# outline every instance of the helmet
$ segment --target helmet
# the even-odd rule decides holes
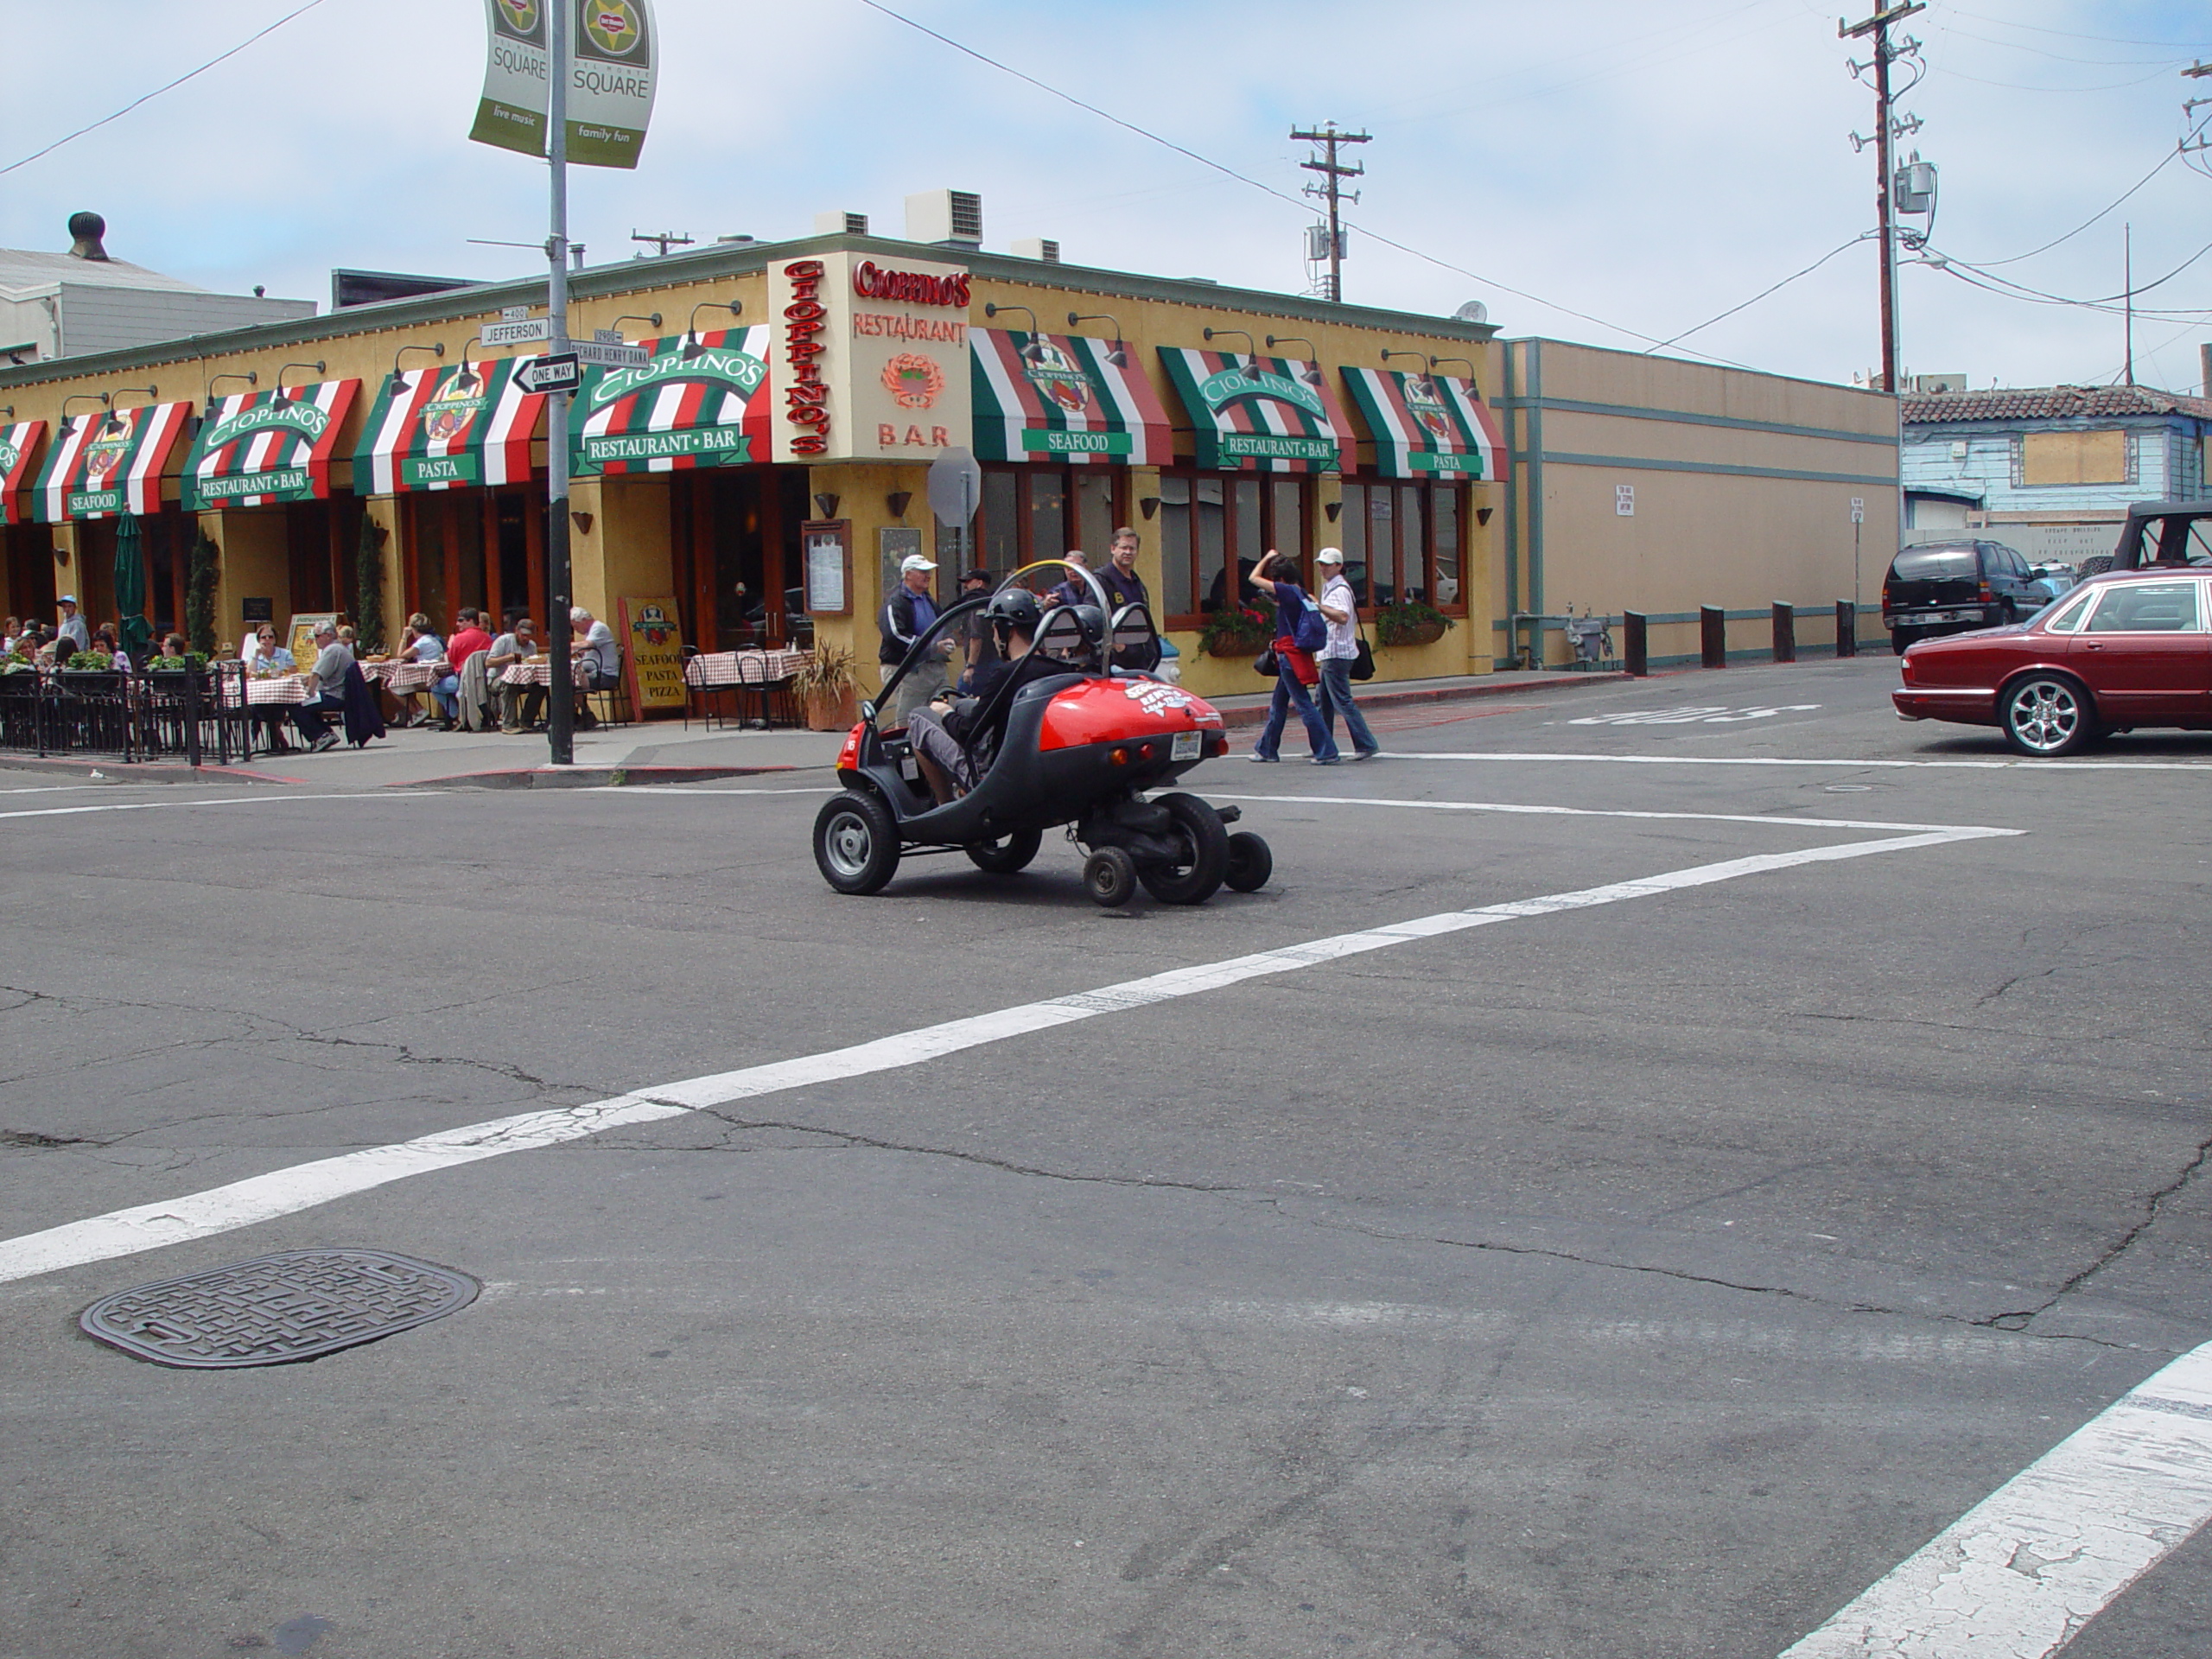
[[[1016,587],[1006,589],[995,595],[985,607],[985,613],[995,626],[1033,636],[1041,618],[1041,609],[1036,596],[1027,589]]]

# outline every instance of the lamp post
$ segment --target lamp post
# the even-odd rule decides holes
[[[574,687],[571,662],[569,421],[569,393],[558,388],[548,393],[548,511],[546,543],[548,568],[550,677],[548,719],[549,760],[556,766],[573,763]],[[568,148],[566,107],[571,52],[569,30],[575,10],[563,1],[545,8],[550,62],[547,137],[550,179],[550,233],[544,246],[548,262],[549,356],[569,353],[567,269],[568,257],[566,175]]]

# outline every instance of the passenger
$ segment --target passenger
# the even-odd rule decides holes
[[[1088,572],[1088,556],[1081,549],[1070,549],[1064,562],[1077,568],[1066,579],[1050,592],[1052,603],[1064,605],[1096,604],[1089,580],[1076,572]]]
[[[998,659],[972,664],[960,679],[958,704],[951,693],[943,693],[908,716],[907,731],[920,769],[938,804],[944,804],[974,786],[988,768],[1003,728],[1007,709],[1020,683],[1069,671],[1066,665],[1041,652],[1033,652],[1034,633],[1042,612],[1034,594],[1016,588],[995,596],[984,613],[991,619],[1000,653]],[[968,729],[965,722],[982,715],[986,708],[992,711],[988,729]]]

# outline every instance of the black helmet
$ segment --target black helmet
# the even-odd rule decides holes
[[[1006,589],[995,595],[986,607],[985,613],[994,624],[1033,637],[1041,618],[1041,609],[1036,596],[1027,589],[1016,587]]]

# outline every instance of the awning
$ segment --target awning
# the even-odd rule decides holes
[[[0,527],[26,523],[36,453],[46,428],[46,422],[36,420],[0,426]]]
[[[1493,415],[1480,400],[1472,380],[1452,377],[1348,367],[1344,372],[1354,406],[1375,442],[1377,473],[1387,477],[1496,479],[1499,435]]]
[[[206,415],[186,463],[181,483],[182,505],[187,512],[326,499],[330,493],[330,468],[340,427],[360,385],[357,379],[342,379],[219,397]]]
[[[528,481],[532,473],[531,451],[545,403],[544,394],[525,391],[514,377],[531,356],[480,360],[466,366],[454,365],[406,371],[397,392],[390,377],[380,385],[355,455],[354,488],[357,493],[379,495]]]
[[[1012,461],[1095,462],[1152,466],[1173,463],[1172,424],[1149,381],[1118,340],[969,328],[975,454],[981,459]]]
[[[1312,362],[1163,346],[1160,358],[1196,430],[1198,466],[1211,470],[1296,472],[1351,471],[1355,455],[1353,434],[1325,376]]]
[[[50,448],[35,490],[35,518],[49,523],[95,519],[129,512],[143,514],[160,511],[162,477],[194,408],[188,401],[86,412],[68,418]]]
[[[570,417],[575,423],[571,472],[580,476],[742,465],[770,458],[771,420],[766,360],[771,329],[764,325],[638,342],[653,350],[652,360],[641,368],[587,368]]]

